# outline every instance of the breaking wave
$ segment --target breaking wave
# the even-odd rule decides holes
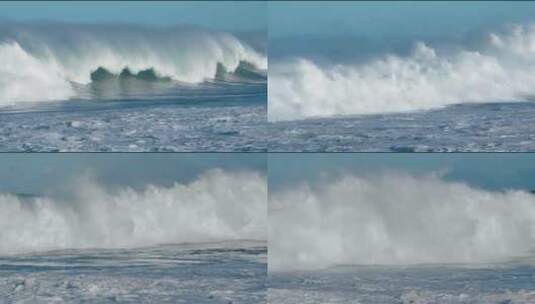
[[[263,50],[259,50],[229,33],[182,27],[162,28],[150,28],[127,25],[33,24],[3,23],[0,33],[0,105],[9,105],[22,101],[65,100],[71,98],[76,94],[73,84],[88,84],[96,77],[106,77],[133,76],[143,80],[163,79],[186,83],[199,83],[216,78],[217,73],[222,69],[230,74],[237,70],[241,72],[244,66],[258,74],[267,69],[267,59]]]
[[[305,58],[300,58],[287,62],[270,65],[269,100],[269,117],[271,121],[303,119],[313,117],[386,113],[434,109],[457,103],[528,101],[535,95],[535,25],[515,25],[500,33],[492,33],[488,35],[486,41],[475,49],[463,47],[437,49],[418,41],[409,56],[387,55],[358,64],[321,65]]]
[[[266,240],[267,214],[266,200],[267,194],[265,178],[256,173],[229,173],[219,170],[212,170],[187,185],[177,183],[170,187],[149,186],[141,191],[125,188],[111,193],[95,183],[87,182],[81,183],[74,193],[72,199],[56,199],[49,197],[37,197],[8,194],[0,194],[0,254],[4,254],[70,248],[109,248],[147,246],[165,243],[194,243],[244,239],[259,240]]]
[[[423,176],[387,173],[382,175],[365,177],[348,175],[330,183],[314,187],[303,185],[294,189],[271,194],[269,205],[269,266],[272,271],[295,269],[316,269],[339,265],[398,265],[447,263],[478,263],[506,261],[519,257],[530,256],[535,246],[535,195],[528,192],[515,190],[495,192],[475,188],[463,183],[446,181],[438,174]]]

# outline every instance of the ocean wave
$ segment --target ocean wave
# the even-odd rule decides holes
[[[475,48],[461,47],[444,47],[440,49],[434,48],[423,42],[416,42],[411,55],[403,56],[390,54],[372,59],[363,63],[323,65],[305,58],[300,58],[270,65],[269,78],[269,117],[271,121],[303,119],[313,117],[386,113],[435,109],[458,103],[529,101],[535,93],[535,25],[515,25],[500,33],[490,33],[485,41]]]
[[[140,70],[136,72],[132,72],[129,67],[126,67],[118,73],[113,72],[104,67],[99,67],[90,73],[90,78],[92,83],[99,82],[135,80],[153,82],[170,82],[174,80],[168,76],[163,76],[153,68],[149,68],[144,70]],[[228,71],[226,67],[221,63],[217,63],[216,72],[213,79],[217,81],[240,82],[265,82],[267,79],[267,74],[264,70],[258,69],[252,64],[245,61],[240,61],[237,67],[232,71]]]
[[[9,254],[25,252],[72,248],[110,248],[148,246],[166,243],[196,243],[243,239],[258,240],[266,240],[267,227],[266,202],[267,192],[265,178],[256,173],[229,173],[218,169],[206,173],[193,182],[186,184],[177,183],[170,187],[148,186],[142,192],[128,188],[120,189],[112,193],[90,180],[81,181],[69,200],[40,196],[36,197],[0,193],[0,254]]]
[[[67,79],[62,68],[55,61],[42,61],[32,56],[22,49],[20,45],[15,42],[9,42],[0,44],[0,56],[2,63],[0,66],[0,105],[8,105],[23,101],[43,100],[41,101],[68,99],[74,95],[74,90]]]
[[[401,173],[386,173],[375,176],[343,176],[333,182],[314,187],[305,184],[294,189],[271,194],[269,204],[269,271],[279,271],[295,269],[318,269],[338,265],[404,265],[446,263],[488,263],[504,261],[531,255],[535,240],[535,195],[524,191],[515,191],[496,192],[475,188],[463,183],[446,181],[438,174],[424,175],[409,175]]]
[[[216,78],[218,67],[223,67],[226,72],[233,73],[245,64],[261,72],[267,70],[267,58],[262,50],[258,50],[229,33],[182,27],[162,28],[148,28],[130,25],[35,24],[3,23],[0,33],[0,105],[9,105],[22,101],[63,100],[76,96],[72,84],[89,84],[96,73],[103,77],[103,70],[112,75],[118,76],[127,72],[144,80],[158,78],[172,80],[185,83],[199,83]]]

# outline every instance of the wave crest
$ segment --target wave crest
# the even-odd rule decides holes
[[[349,265],[447,263],[479,263],[506,260],[529,254],[534,249],[535,235],[535,196],[527,192],[519,191],[493,192],[474,188],[462,183],[449,182],[436,175],[418,176],[399,174],[386,174],[374,177],[345,176],[331,183],[312,188],[306,184],[299,188],[271,195],[269,210],[269,264],[270,270],[299,269],[313,269],[339,265]]]
[[[416,43],[412,54],[405,57],[394,55],[389,55],[360,64],[321,66],[309,60],[302,58],[289,62],[272,65],[269,74],[269,117],[270,121],[301,119],[318,116],[371,114],[434,109],[457,103],[524,101],[529,100],[535,93],[535,25],[516,25],[504,33],[491,33],[485,44],[477,50],[459,49],[452,51],[435,49],[422,42]]]
[[[170,187],[148,186],[143,192],[127,188],[111,193],[91,182],[81,183],[72,200],[55,199],[48,197],[22,197],[10,194],[0,194],[0,254],[68,248],[111,248],[154,245],[163,243],[206,242],[243,239],[266,240],[266,206],[267,189],[265,183],[265,178],[255,173],[227,173],[218,169],[207,173],[195,181],[188,184],[176,184]]]
[[[0,56],[2,63],[0,70],[0,104],[12,104],[19,101],[31,101],[67,99],[73,96],[73,90],[69,82],[80,84],[87,84],[91,82],[91,75],[101,67],[111,74],[119,75],[127,69],[132,75],[139,75],[151,70],[155,76],[185,83],[199,83],[216,78],[218,65],[223,65],[227,71],[233,72],[239,68],[241,62],[246,62],[260,70],[267,70],[267,57],[259,51],[229,33],[190,28],[147,28],[135,26],[116,25],[26,24],[3,24],[4,28],[0,29]]]
[[[66,99],[74,96],[74,91],[69,82],[66,78],[61,67],[55,61],[42,61],[37,59],[29,54],[16,42],[9,42],[0,45],[0,56],[2,63],[0,66],[0,105],[11,104],[23,101],[31,101],[40,100],[44,101]]]

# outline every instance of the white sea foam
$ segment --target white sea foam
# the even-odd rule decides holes
[[[227,173],[221,170],[214,170],[205,174],[195,181],[187,184],[177,183],[170,187],[148,186],[144,191],[138,191],[128,188],[118,190],[111,193],[93,182],[82,182],[74,192],[74,198],[69,201],[44,197],[25,199],[9,194],[0,194],[0,254],[68,248],[110,248],[154,245],[163,243],[206,242],[243,239],[266,240],[267,226],[266,204],[267,194],[265,178],[256,173]]]
[[[182,27],[166,28],[148,28],[124,25],[28,24],[14,24],[6,23],[0,30],[0,105],[9,105],[22,101],[33,101],[67,99],[73,96],[73,90],[70,83],[86,84],[91,81],[91,73],[101,67],[116,75],[126,68],[135,73],[153,68],[159,76],[187,83],[198,83],[215,78],[219,62],[229,72],[235,71],[241,62],[246,62],[261,70],[267,70],[267,57],[263,54],[235,36],[229,33]]]
[[[0,43],[0,56],[2,63],[0,66],[0,105],[11,104],[23,101],[27,101],[40,100],[44,101],[66,99],[74,95],[74,91],[67,79],[62,68],[58,64],[53,61],[41,60],[35,58],[22,49],[18,43],[14,42]]]
[[[483,293],[475,295],[471,295],[463,293],[459,294],[450,294],[442,292],[435,292],[410,290],[412,291],[403,293],[401,297],[402,304],[425,304],[429,303],[446,304],[457,304],[480,303],[499,304],[508,303],[529,304],[535,302],[535,293],[531,291],[522,290],[514,292],[509,291],[501,293]]]
[[[389,173],[375,176],[344,176],[330,183],[317,186],[303,185],[293,189],[271,194],[269,204],[269,271],[296,269],[315,269],[338,265],[364,265],[381,264],[385,265],[435,263],[472,263],[497,262],[531,254],[535,243],[535,195],[522,191],[493,192],[475,188],[463,183],[446,181],[438,174],[421,176]]]
[[[535,95],[535,25],[514,25],[506,32],[489,34],[487,41],[477,49],[459,48],[453,51],[437,49],[423,42],[417,42],[410,56],[387,55],[359,64],[320,65],[308,59],[302,58],[270,65],[269,76],[269,117],[270,121],[290,120],[338,115],[351,115],[399,112],[434,109],[458,103],[525,101]]]

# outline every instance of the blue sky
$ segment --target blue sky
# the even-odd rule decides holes
[[[162,2],[156,1],[146,1],[142,2],[132,1],[9,1],[0,3],[0,19],[4,19],[20,21],[33,21],[40,20],[68,22],[101,23],[119,22],[152,25],[171,25],[182,24],[197,25],[214,29],[230,31],[251,31],[266,30],[266,2],[240,1],[175,1]]]
[[[168,186],[176,182],[185,183],[195,180],[202,173],[209,169],[218,168],[231,171],[255,171],[265,174],[266,170],[265,164],[266,160],[263,154],[250,153],[236,154],[225,154],[182,153],[172,154],[135,153],[58,153],[54,154],[37,153],[33,154],[2,154],[0,158],[0,191],[16,192],[34,194],[38,194],[66,190],[65,187],[70,187],[69,183],[84,174],[90,174],[101,184],[110,188],[125,186],[141,188],[148,184]]]
[[[415,36],[456,35],[461,35],[484,28],[494,27],[507,23],[525,22],[529,20],[535,20],[535,2],[525,2],[503,1],[499,2],[477,1],[457,1],[453,2],[441,1],[405,1],[389,2],[385,1],[365,2],[340,2],[330,1],[324,2],[283,1],[269,3],[269,33],[271,37],[298,36],[388,36],[411,35]]]
[[[305,181],[314,183],[323,181],[324,176],[335,176],[348,173],[359,175],[363,175],[375,172],[379,173],[391,170],[413,173],[439,172],[447,172],[446,178],[450,180],[462,181],[478,187],[494,190],[500,190],[513,188],[535,190],[535,154],[499,153],[490,154],[486,153],[466,153],[462,154],[438,153],[399,154],[393,153],[372,153],[340,154],[336,153],[326,154],[273,154],[268,157],[270,190],[276,191]]]

